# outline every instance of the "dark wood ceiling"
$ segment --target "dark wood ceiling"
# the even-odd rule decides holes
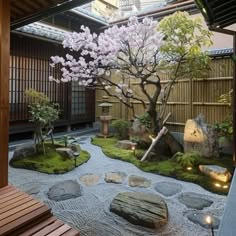
[[[33,22],[36,21],[46,18],[61,12],[66,11],[73,8],[87,3],[91,1],[92,0],[10,0],[11,16],[11,28],[14,29]]]
[[[196,3],[200,9],[202,13],[206,19],[207,23],[211,26],[223,28],[231,25],[235,23],[236,23],[236,0],[195,0]]]
[[[57,5],[58,4],[60,4],[67,1],[63,0],[11,0],[11,20],[14,21],[21,18],[28,16],[47,9]]]

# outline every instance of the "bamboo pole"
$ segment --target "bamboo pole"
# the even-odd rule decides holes
[[[160,139],[160,138],[168,132],[168,129],[164,126],[159,132],[155,139],[152,140],[152,143],[149,148],[146,152],[144,156],[142,157],[141,162],[143,162],[147,157],[150,152],[155,145]]]

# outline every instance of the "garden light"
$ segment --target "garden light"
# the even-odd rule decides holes
[[[206,218],[206,222],[209,226],[211,233],[212,236],[214,236],[214,232],[212,223],[212,219],[211,216],[207,216]]]
[[[222,186],[218,183],[213,184],[218,188],[220,188]]]
[[[188,166],[190,167],[187,167],[188,172],[189,171],[192,170],[192,167]]]
[[[131,146],[133,147],[131,148],[133,152],[134,156],[135,154],[135,148],[136,150],[135,146]]]

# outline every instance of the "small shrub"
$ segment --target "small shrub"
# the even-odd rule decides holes
[[[200,164],[202,158],[200,154],[198,152],[184,153],[179,152],[175,154],[173,158],[175,159],[177,163],[178,163],[183,167],[195,166],[199,164]]]
[[[123,120],[116,120],[112,122],[111,127],[113,127],[115,130],[117,137],[117,138],[122,139],[127,139],[128,137],[128,130],[130,126],[130,122]]]
[[[138,117],[139,120],[142,125],[144,125],[147,130],[151,128],[152,126],[151,118],[149,114],[146,112],[144,114]]]

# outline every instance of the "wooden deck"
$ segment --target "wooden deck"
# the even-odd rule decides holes
[[[65,236],[79,236],[79,232],[68,225],[57,219],[51,214],[51,210],[45,205],[27,194],[22,192],[14,187],[12,186],[7,186],[0,189],[0,236]]]

